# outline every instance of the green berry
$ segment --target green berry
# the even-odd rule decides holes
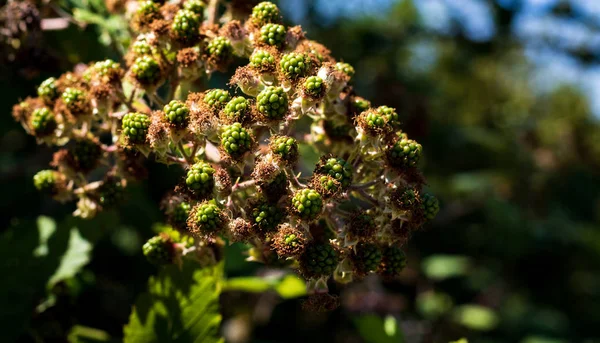
[[[151,45],[145,40],[138,40],[133,43],[131,48],[136,56],[139,56],[150,55],[153,53],[153,49]]]
[[[35,188],[40,191],[46,193],[51,193],[55,190],[56,180],[56,171],[52,170],[42,170],[34,175],[33,180]]]
[[[187,42],[192,41],[199,36],[200,18],[198,14],[189,10],[183,9],[177,12],[173,20],[171,27],[171,31],[174,38],[178,40]]]
[[[392,166],[401,167],[415,167],[420,159],[422,152],[422,146],[414,140],[409,139],[405,137],[399,137],[396,141],[387,151],[387,156],[388,160]]]
[[[286,36],[286,30],[284,26],[279,24],[274,24],[270,23],[261,27],[260,37],[260,41],[268,45],[280,47],[284,44]]]
[[[159,8],[157,4],[152,1],[145,1],[141,2],[136,14],[146,17],[153,17],[159,15]]]
[[[348,63],[338,62],[335,66],[336,70],[338,70],[342,72],[351,78],[355,73],[355,71],[353,67],[349,64]]]
[[[386,276],[398,276],[403,270],[407,266],[406,257],[403,251],[399,247],[391,246],[384,249],[380,267],[381,273]]]
[[[135,112],[137,113],[129,113],[124,116],[122,122],[122,131],[124,135],[128,138],[131,143],[135,143],[142,144],[146,141],[146,136],[151,122],[147,115],[141,113]]]
[[[245,120],[249,115],[250,109],[250,105],[247,99],[243,97],[239,96],[230,100],[225,107],[224,112],[227,117],[231,120],[241,122]]]
[[[171,216],[170,216],[173,223],[178,226],[185,227],[189,214],[191,210],[191,206],[189,202],[182,201],[174,206],[172,210]]]
[[[276,155],[280,157],[285,161],[289,163],[296,163],[298,156],[298,145],[297,141],[293,137],[285,136],[275,136],[270,142],[269,146],[272,152]]]
[[[304,92],[310,96],[314,97],[318,97],[322,95],[323,93],[324,88],[323,79],[317,76],[309,76],[304,83],[303,88]]]
[[[317,167],[315,171],[316,174],[328,175],[339,182],[343,188],[347,187],[351,184],[352,180],[353,170],[352,165],[347,162],[341,158],[332,158],[325,159],[324,163],[320,163]]]
[[[161,76],[161,68],[159,64],[155,59],[148,55],[144,55],[136,59],[131,68],[132,73],[134,77],[140,84],[145,85],[154,85],[160,80]]]
[[[143,246],[143,253],[149,262],[155,265],[161,265],[168,264],[172,263],[173,259],[174,252],[173,243],[168,239],[161,236],[156,236],[149,239]]]
[[[200,161],[191,166],[187,173],[186,179],[186,183],[189,189],[198,192],[205,195],[210,193],[213,189],[214,185],[214,177],[215,169],[209,164],[205,162]]]
[[[230,155],[235,156],[239,156],[247,152],[251,149],[252,143],[252,139],[249,133],[241,124],[236,122],[231,125],[225,126],[223,132],[221,136],[221,144],[223,149]]]
[[[359,273],[366,273],[371,272],[377,270],[381,262],[382,258],[382,253],[380,248],[376,244],[365,242],[359,242],[356,246],[352,254],[352,258],[355,267]]]
[[[356,113],[360,113],[366,111],[371,107],[371,102],[361,97],[354,97],[352,102],[352,106],[356,112]]]
[[[69,87],[65,89],[61,96],[62,99],[69,110],[75,112],[79,112],[83,109],[82,105],[86,102],[86,94],[83,90]]]
[[[351,236],[355,238],[368,240],[374,238],[377,228],[374,217],[367,212],[359,212],[353,216],[349,223],[348,228],[348,232]]]
[[[285,92],[282,87],[269,86],[259,93],[257,97],[257,108],[260,113],[264,114],[267,118],[272,119],[282,119],[288,110],[288,98]]]
[[[81,171],[88,171],[92,169],[96,166],[98,161],[101,156],[102,152],[100,145],[94,141],[90,139],[78,139],[69,147],[69,151],[74,163],[75,168]]]
[[[58,96],[58,90],[56,84],[56,80],[54,77],[50,77],[41,83],[37,90],[38,96],[43,99],[47,103],[54,101]]]
[[[233,48],[229,39],[219,36],[209,41],[207,46],[208,54],[213,58],[219,61],[224,61],[231,57],[233,53]]]
[[[211,108],[219,110],[225,106],[231,100],[231,96],[226,90],[218,89],[214,89],[209,91],[208,91],[204,97],[203,101]]]
[[[283,218],[283,214],[281,210],[276,206],[264,201],[262,201],[252,207],[251,214],[251,219],[253,224],[257,226],[261,230],[266,232],[275,230]]]
[[[221,209],[214,204],[209,202],[199,204],[194,210],[193,217],[193,227],[200,232],[205,233],[214,233],[219,231],[224,228],[225,224],[224,216]]]
[[[316,219],[320,214],[323,207],[323,203],[321,195],[316,191],[312,189],[306,188],[297,191],[294,195],[292,199],[292,206],[298,216],[303,219],[310,220]]]
[[[163,111],[165,115],[166,120],[170,123],[179,127],[183,127],[187,125],[188,120],[190,111],[188,107],[182,102],[177,100],[173,100],[163,107]]]
[[[202,17],[207,4],[200,0],[188,0],[184,2],[183,7],[186,10],[188,10]]]
[[[424,215],[427,220],[431,220],[435,218],[435,217],[439,211],[439,203],[438,199],[434,196],[430,194],[427,193],[423,195],[422,200],[422,207],[424,214]]]
[[[120,64],[112,60],[108,59],[104,61],[97,62],[93,65],[93,69],[101,76],[107,76],[112,78],[113,77],[120,74],[121,69]]]
[[[387,106],[381,106],[376,109],[376,111],[380,116],[385,118],[387,124],[393,126],[397,126],[400,124],[399,117],[395,109]]]
[[[44,107],[45,108],[39,108],[33,111],[30,119],[31,123],[31,127],[34,131],[37,136],[45,136],[53,133],[57,126],[54,115],[48,108]]]
[[[252,11],[251,18],[256,24],[260,26],[269,23],[274,23],[279,22],[280,18],[280,13],[278,7],[274,4],[268,1],[264,1],[255,6]]]
[[[327,243],[315,243],[308,246],[302,255],[300,261],[303,272],[307,277],[312,278],[331,275],[334,271],[339,261],[339,255],[333,246]]]
[[[255,68],[273,69],[275,65],[275,59],[272,54],[267,51],[263,50],[255,50],[253,54],[250,57],[250,65]]]
[[[387,122],[385,118],[383,116],[376,112],[372,111],[369,111],[362,114],[366,114],[365,119],[367,126],[374,129],[377,128],[383,128],[386,126]]]
[[[300,53],[296,53],[292,52],[284,55],[281,59],[280,64],[281,70],[287,77],[291,78],[295,78],[303,76],[307,74],[309,70],[311,63],[310,57],[306,54]]]
[[[401,188],[392,193],[392,197],[393,204],[397,207],[402,210],[408,210],[412,209],[416,204],[420,202],[417,190],[412,187],[407,187],[405,188]]]
[[[113,206],[119,202],[123,197],[124,190],[122,184],[118,179],[112,178],[107,178],[103,183],[98,189],[98,202],[105,208]]]

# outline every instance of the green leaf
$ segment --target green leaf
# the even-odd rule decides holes
[[[114,339],[106,332],[102,330],[79,325],[75,325],[69,333],[68,338],[68,343],[97,343],[101,342],[114,343],[118,342],[118,340]]]
[[[401,343],[405,341],[401,329],[397,320],[393,316],[389,316],[384,319],[376,315],[368,314],[370,315],[362,315],[354,318],[354,323],[360,335],[366,343]]]
[[[231,278],[226,281],[223,290],[226,291],[240,291],[254,293],[260,293],[272,290],[278,293],[283,299],[290,299],[300,297],[306,295],[306,286],[305,282],[295,275],[288,274],[283,277],[241,277]]]
[[[492,309],[478,305],[471,304],[469,305],[463,305],[454,309],[452,316],[452,319],[456,322],[472,330],[487,331],[494,329],[497,325],[499,320],[497,314]]]
[[[200,342],[205,343],[224,342],[219,333],[219,326],[222,318],[219,312],[219,298],[223,281],[223,264],[200,269],[196,263],[187,260],[180,269],[176,266],[167,266],[162,269],[158,276],[151,277],[148,284],[148,292],[139,296],[130,317],[129,323],[124,328],[124,343],[179,342]]]
[[[434,255],[425,259],[422,263],[422,269],[426,276],[434,280],[442,280],[453,277],[462,276],[466,274],[470,269],[471,263],[469,258],[465,256],[445,255]]]
[[[81,268],[89,263],[92,249],[92,244],[84,238],[83,238],[76,227],[70,229],[70,234],[67,251],[63,255],[59,266],[48,282],[50,287],[56,284],[57,282],[74,277],[81,269]]]

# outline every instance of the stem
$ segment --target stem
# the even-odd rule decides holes
[[[253,178],[252,180],[248,180],[241,183],[237,183],[231,188],[232,193],[236,191],[254,186],[256,183],[256,182]]]
[[[161,107],[162,107],[165,105],[163,100],[160,99],[156,93],[152,92],[153,93],[148,92],[147,95],[150,100],[154,103]]]
[[[287,168],[285,170],[287,175],[288,175],[296,187],[297,188],[304,188],[308,187],[306,185],[301,183],[298,178],[291,169]]]
[[[366,192],[365,190],[361,189],[355,189],[355,191],[361,195],[364,199],[365,200],[373,205],[373,206],[378,207],[380,206],[379,201],[378,201]]]
[[[379,183],[379,180],[375,180],[370,182],[359,184],[352,185],[351,184],[350,189],[355,190],[362,189],[366,189],[370,187]]]
[[[208,23],[210,24],[214,24],[216,23],[216,19],[218,12],[218,8],[219,0],[210,0],[207,11],[208,11]]]
[[[194,164],[192,159],[191,156],[187,155],[185,151],[185,149],[182,143],[180,142],[178,142],[178,147],[181,153],[184,157],[186,162],[190,165]]]

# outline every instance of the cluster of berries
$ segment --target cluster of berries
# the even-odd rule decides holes
[[[138,33],[121,65],[108,59],[45,81],[38,87],[38,97],[29,98],[14,107],[13,116],[41,143],[58,147],[50,168],[34,175],[34,186],[61,201],[78,199],[76,215],[92,218],[99,210],[116,205],[128,183],[144,178],[144,159],[181,166],[186,175],[161,202],[169,223],[182,237],[165,234],[150,239],[142,249],[153,264],[173,263],[192,253],[203,258],[215,258],[214,249],[226,241],[250,244],[249,258],[275,266],[291,266],[299,271],[313,291],[324,291],[330,276],[340,283],[375,272],[387,277],[397,276],[407,264],[402,248],[412,233],[434,218],[439,208],[437,198],[423,191],[424,179],[417,168],[423,147],[400,130],[400,113],[388,106],[371,107],[370,102],[356,95],[351,84],[355,69],[347,63],[336,62],[324,46],[305,37],[300,27],[284,27],[278,7],[268,1],[256,5],[245,22],[231,20],[219,25],[213,17],[217,11],[199,0],[175,2],[140,1],[131,16],[132,30]],[[248,64],[237,69],[230,82],[233,90],[219,89],[184,93],[213,72],[226,69],[236,59]],[[299,152],[304,146],[316,149],[323,156],[310,175],[298,174],[299,166],[307,167]],[[310,125],[295,125],[303,117],[309,118]],[[240,17],[226,14],[222,18]]]

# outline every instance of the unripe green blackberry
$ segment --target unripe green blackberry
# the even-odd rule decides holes
[[[231,96],[226,90],[218,89],[214,89],[207,92],[203,99],[203,100],[210,108],[214,109],[219,110],[225,106],[231,100]]]
[[[387,106],[381,106],[376,109],[377,113],[381,116],[385,118],[387,124],[395,127],[399,125],[400,124],[399,117],[395,109]]]
[[[160,265],[169,264],[173,262],[174,252],[174,248],[173,243],[166,237],[161,235],[150,238],[143,246],[143,253],[149,262],[155,265]]]
[[[398,276],[403,270],[407,266],[406,257],[403,251],[399,248],[395,246],[390,246],[384,249],[382,258],[380,266],[380,273],[385,276],[391,277]]]
[[[202,195],[206,195],[213,191],[214,183],[214,177],[215,169],[209,164],[205,162],[200,161],[191,166],[187,173],[186,180],[186,184],[190,190],[200,193]]]
[[[341,183],[331,176],[327,175],[323,175],[315,174],[312,180],[311,185],[325,198],[329,198],[333,196],[338,194],[343,188]]]
[[[387,158],[390,164],[391,165],[397,167],[415,167],[420,159],[422,152],[422,146],[414,140],[409,139],[405,137],[399,137],[393,145],[387,149]]]
[[[42,170],[34,175],[33,180],[35,188],[39,191],[46,193],[51,193],[55,191],[55,186],[57,181],[56,176],[57,171],[51,170]]]
[[[188,222],[188,226],[194,234],[199,234],[210,235],[218,232],[222,230],[226,227],[226,218],[222,210],[216,205],[211,202],[205,202],[200,204],[199,204],[193,209]]]
[[[306,79],[304,83],[303,88],[304,93],[314,98],[317,98],[322,96],[324,92],[325,87],[323,83],[323,79],[317,76],[311,76]]]
[[[88,101],[86,93],[81,89],[69,87],[62,93],[61,97],[65,104],[68,110],[72,112],[75,115],[83,114],[87,112],[88,106]]]
[[[153,51],[153,47],[145,40],[137,40],[132,44],[131,48],[135,55],[137,56],[152,55]]]
[[[146,142],[146,138],[151,121],[147,115],[137,112],[133,113],[129,113],[124,116],[122,120],[122,130],[123,134],[127,137],[130,143],[138,144],[142,144]]]
[[[285,136],[274,136],[269,143],[269,147],[272,153],[280,157],[284,161],[290,164],[292,164],[296,162],[298,158],[298,145],[297,141],[293,137]]]
[[[276,23],[280,21],[280,13],[278,8],[275,4],[265,1],[258,4],[253,8],[251,16],[251,20],[256,24],[260,26],[264,25],[268,23]]]
[[[244,97],[238,96],[230,100],[225,107],[224,112],[228,119],[234,121],[238,122],[242,122],[246,120],[249,116],[250,110],[250,104],[248,100]]]
[[[200,16],[200,20],[202,18],[206,5],[203,1],[199,0],[186,0],[183,5],[183,8],[190,11],[195,13]]]
[[[158,5],[152,1],[141,1],[137,11],[137,15],[142,17],[144,21],[148,20],[149,19],[158,17],[160,13]]]
[[[93,66],[93,68],[96,73],[101,76],[105,76],[112,80],[120,76],[121,70],[120,64],[112,60],[108,59],[104,61],[96,62]]]
[[[353,173],[353,169],[352,165],[341,158],[336,158],[332,157],[321,161],[317,166],[315,170],[315,174],[328,175],[339,182],[343,188],[347,188],[351,184],[352,180]]]
[[[173,206],[170,216],[170,220],[174,226],[181,227],[185,227],[188,218],[192,207],[190,203],[185,201],[183,201]]]
[[[300,53],[296,53],[292,52],[282,56],[280,63],[281,70],[283,74],[287,77],[292,79],[304,76],[308,73],[311,63],[310,57],[306,54]]]
[[[74,169],[81,171],[88,171],[94,168],[97,164],[102,152],[101,146],[93,140],[89,139],[76,139],[73,143],[69,148],[69,152],[72,158],[74,165],[73,164]]]
[[[276,252],[278,256],[286,258],[298,256],[302,254],[306,248],[307,238],[302,228],[294,228],[286,223],[279,227],[276,234],[272,236],[271,243],[271,248]]]
[[[365,274],[369,272],[376,271],[381,263],[382,257],[382,253],[380,248],[376,244],[365,242],[359,242],[355,247],[352,252],[351,256],[354,266],[356,270],[359,274]]]
[[[306,188],[297,191],[294,195],[292,199],[292,206],[294,211],[300,218],[305,219],[310,221],[315,219],[319,216],[321,212],[323,207],[323,203],[321,195],[316,191],[312,189]]]
[[[259,182],[260,189],[270,200],[275,201],[279,200],[283,195],[287,194],[288,188],[288,179],[285,172],[281,171],[271,182]]]
[[[283,218],[283,213],[277,206],[266,201],[259,201],[253,205],[250,214],[250,218],[252,223],[257,227],[264,233],[272,231],[278,226]]]
[[[300,259],[301,270],[305,277],[310,278],[315,278],[332,275],[339,261],[339,254],[331,244],[327,243],[313,243],[306,248]]]
[[[247,152],[251,149],[252,145],[252,139],[249,133],[241,124],[236,122],[231,125],[225,126],[223,132],[221,136],[221,143],[223,150],[227,152],[230,156],[240,156]]]
[[[428,220],[433,220],[439,211],[439,202],[437,198],[431,194],[427,193],[425,193],[422,198],[422,208],[424,213],[424,217]]]
[[[30,120],[30,124],[36,136],[45,136],[53,133],[57,126],[55,118],[53,113],[47,108],[43,107],[44,108],[39,108],[33,111]]]
[[[165,115],[166,120],[171,124],[180,128],[182,128],[186,126],[188,122],[190,110],[183,102],[177,100],[173,100],[163,107],[163,111]]]
[[[259,93],[257,97],[257,110],[268,118],[277,120],[278,119],[282,119],[288,110],[288,98],[285,92],[282,87],[269,86]]]
[[[371,106],[371,102],[361,97],[356,96],[354,97],[353,97],[351,105],[352,109],[355,114],[359,114],[363,112],[368,110]]]
[[[53,76],[44,81],[40,84],[37,90],[38,96],[47,103],[50,103],[57,98],[59,94],[56,84],[56,80]]]
[[[268,45],[280,47],[284,44],[286,36],[286,28],[282,25],[269,23],[261,27],[259,40]]]
[[[250,66],[258,69],[265,70],[270,70],[274,69],[275,65],[275,59],[271,53],[265,50],[255,50],[250,57]]]
[[[376,238],[377,226],[374,218],[372,214],[367,212],[359,212],[352,217],[348,225],[347,232],[349,236],[353,239],[368,240],[372,240]]]
[[[141,84],[147,86],[155,85],[159,81],[161,77],[161,69],[160,65],[152,56],[144,55],[136,59],[131,68],[132,74],[135,79]]]
[[[351,78],[355,73],[355,71],[353,67],[349,64],[347,63],[339,62],[335,64],[335,69],[340,71],[347,75],[347,76]]]
[[[121,181],[113,177],[108,177],[97,190],[97,198],[99,203],[102,207],[107,208],[113,206],[119,202],[123,197],[124,190]]]
[[[176,13],[171,26],[171,32],[173,37],[178,40],[185,42],[191,42],[196,39],[199,35],[200,17],[196,13],[186,9],[182,9]]]
[[[224,61],[228,59],[232,56],[233,50],[230,40],[222,36],[218,36],[209,41],[207,45],[207,50],[210,57],[218,61]]]
[[[404,188],[400,188],[394,191],[391,196],[392,204],[396,207],[401,210],[409,210],[413,209],[416,205],[420,203],[420,200],[418,192],[415,188],[411,187],[406,187]]]

